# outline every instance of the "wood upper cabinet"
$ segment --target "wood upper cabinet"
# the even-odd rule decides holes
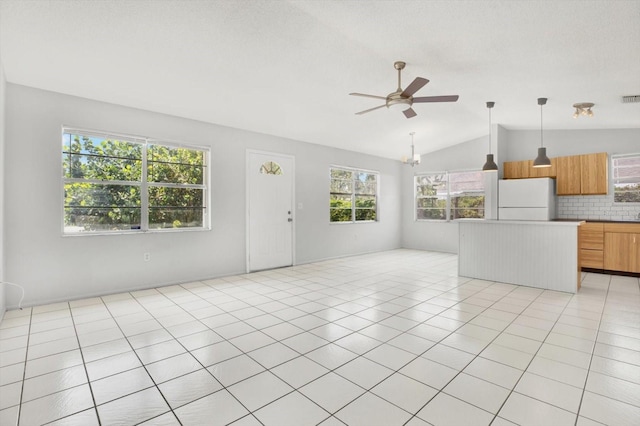
[[[532,167],[533,160],[503,162],[503,179],[514,179],[547,177],[556,178],[556,195],[606,195],[608,191],[608,158],[607,153],[589,154],[551,158],[551,167],[537,168]]]
[[[580,155],[581,169],[581,194],[586,195],[606,195],[608,191],[608,164],[607,153],[598,153],[594,154]]]
[[[556,174],[555,159],[551,159],[551,167],[537,168],[533,168],[533,160],[528,160],[508,162],[503,162],[503,179],[516,179],[529,178],[548,177],[555,178]]]
[[[556,162],[556,195],[581,195],[581,161],[580,156],[568,156],[566,157],[559,157],[555,158]]]
[[[608,191],[608,162],[607,153],[596,153],[574,156],[560,157],[556,158],[556,195],[605,195]]]
[[[522,161],[504,162],[503,165],[503,179],[515,179],[530,178],[530,171],[532,168],[532,160],[526,160]]]
[[[534,178],[541,177],[546,177],[555,178],[557,177],[556,166],[556,159],[551,157],[551,167],[536,167],[538,168],[532,166],[533,162],[534,161],[530,160],[531,165],[530,170],[530,177]]]
[[[627,272],[640,273],[640,224],[604,223],[604,269]]]

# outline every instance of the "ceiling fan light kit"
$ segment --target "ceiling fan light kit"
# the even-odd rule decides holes
[[[538,150],[538,154],[536,158],[533,163],[533,167],[538,168],[551,167],[551,163],[550,159],[546,156],[546,149],[543,145],[543,118],[542,107],[547,103],[547,98],[538,98],[538,105],[540,105],[540,117],[541,121],[540,132],[541,146]]]
[[[356,115],[360,115],[385,107],[389,109],[402,111],[406,118],[416,117],[417,113],[412,108],[413,103],[444,102],[456,102],[460,96],[456,95],[441,96],[421,97],[414,98],[413,95],[419,90],[427,84],[430,80],[420,77],[416,77],[411,84],[402,90],[401,79],[401,73],[407,64],[402,61],[396,61],[393,66],[398,72],[398,86],[395,92],[390,93],[386,97],[352,92],[348,95],[366,97],[384,100],[385,104],[362,111],[356,113]]]
[[[575,111],[573,115],[573,118],[577,118],[581,115],[584,116],[593,117],[593,112],[591,109],[594,105],[594,103],[584,102],[582,103],[577,103],[573,104]]]
[[[496,102],[486,102],[486,105],[489,112],[489,152],[486,157],[486,161],[482,169],[484,171],[497,171],[498,167],[494,160],[494,156],[491,152],[491,144],[492,140],[491,135],[491,110],[494,106]]]

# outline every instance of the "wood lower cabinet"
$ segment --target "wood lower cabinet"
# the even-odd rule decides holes
[[[600,269],[604,269],[604,224],[596,222],[586,222],[581,225],[579,229],[580,263],[582,267]]]
[[[640,224],[604,223],[604,269],[625,272],[640,273]]]
[[[580,156],[569,156],[565,157],[559,157],[555,158],[556,162],[556,194],[560,196],[563,195],[581,195],[581,160]]]

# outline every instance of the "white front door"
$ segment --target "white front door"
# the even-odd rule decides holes
[[[293,202],[294,158],[286,155],[252,151],[247,151],[248,213],[248,251],[247,271],[254,271],[293,265]]]

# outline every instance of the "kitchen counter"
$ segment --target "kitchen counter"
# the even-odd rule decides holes
[[[601,220],[581,219],[553,219],[554,222],[577,222],[575,221],[584,222],[606,223],[620,223],[627,224],[625,223],[634,224],[640,223],[640,219],[636,220],[628,220],[624,221],[622,220]]]
[[[513,224],[531,226],[566,226],[571,223],[576,227],[587,220],[555,220],[551,221],[537,220],[501,220],[479,219],[456,219],[455,222],[463,222],[472,223],[477,222],[487,224],[494,224],[496,225]]]
[[[462,219],[457,221],[459,225],[459,275],[468,277],[566,292],[575,293],[579,287],[578,229],[583,221],[523,221]]]

